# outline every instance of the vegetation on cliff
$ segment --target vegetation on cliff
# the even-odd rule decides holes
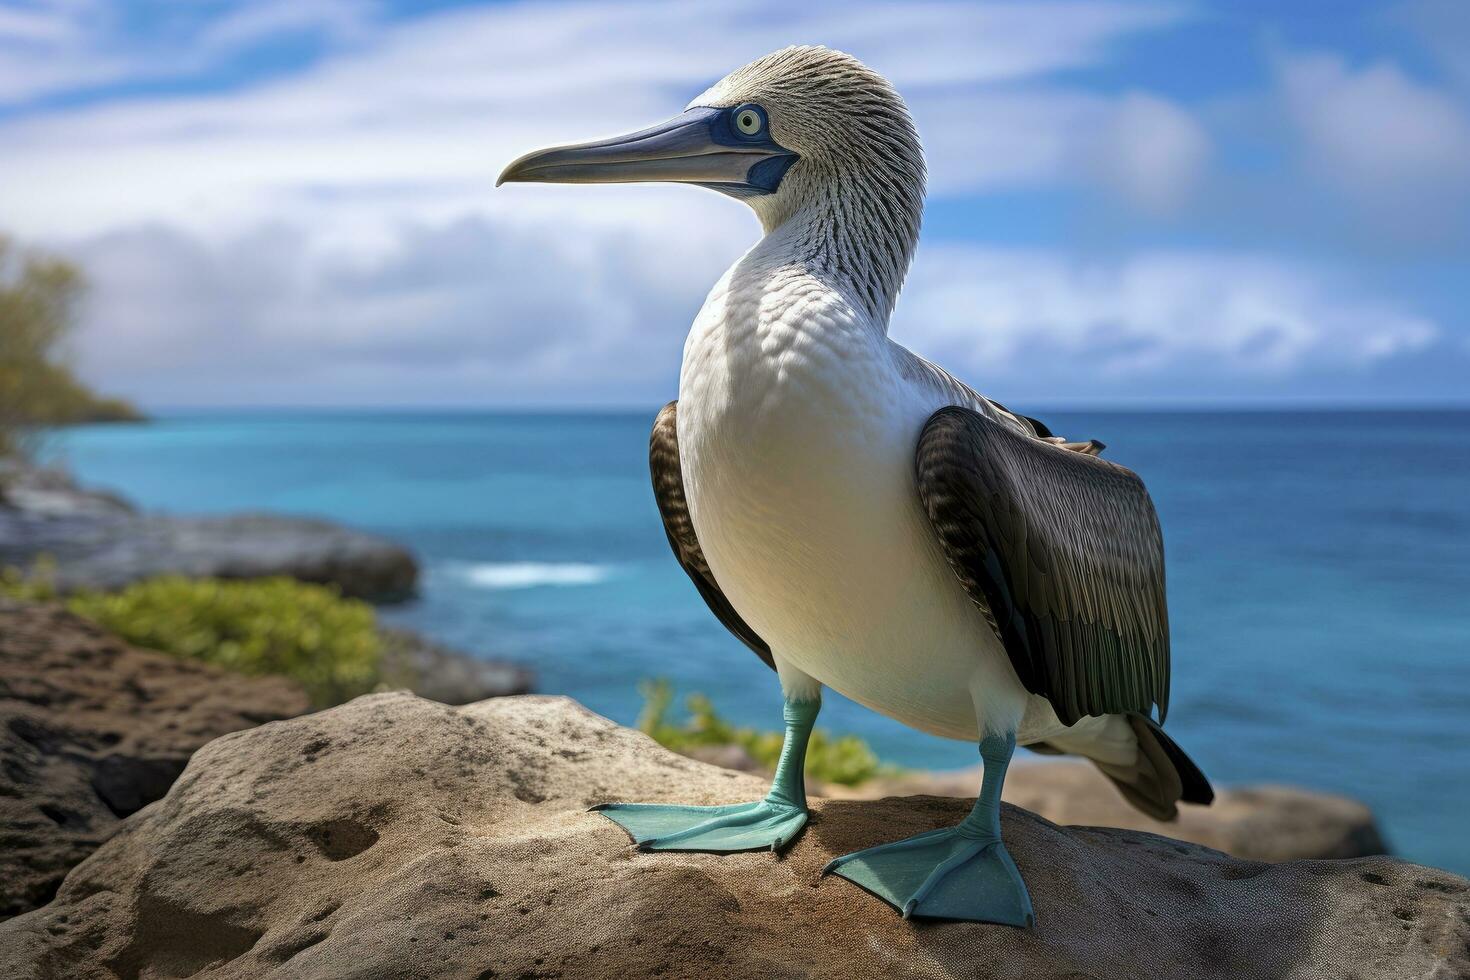
[[[24,450],[36,431],[44,427],[85,422],[138,420],[141,414],[127,402],[94,394],[76,377],[66,363],[66,345],[76,326],[76,308],[86,287],[79,268],[63,260],[17,249],[6,237],[0,235],[0,456]]]
[[[751,759],[766,769],[774,769],[785,737],[781,731],[763,731],[735,726],[718,714],[709,698],[701,694],[690,695],[686,701],[689,717],[679,724],[670,719],[674,695],[668,681],[660,680],[643,684],[645,705],[637,726],[665,747],[683,754],[702,747],[735,746],[745,751]],[[855,786],[868,780],[884,771],[877,757],[862,739],[851,735],[835,737],[818,728],[811,735],[806,760],[806,773],[821,782]]]
[[[59,598],[43,573],[26,576],[10,568],[0,574],[0,595],[32,600],[60,599],[69,609],[135,645],[201,661],[249,675],[283,675],[300,683],[317,706],[336,704],[401,678],[383,678],[381,639],[372,607],[362,601],[344,598],[332,587],[309,584],[283,577],[235,581],[165,576],[141,581],[115,593],[85,591]]]

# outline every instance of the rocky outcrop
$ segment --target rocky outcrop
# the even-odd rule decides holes
[[[383,646],[383,675],[389,686],[406,688],[423,697],[453,705],[461,705],[488,698],[531,693],[536,677],[529,668],[503,660],[482,658],[447,647],[411,630],[393,627],[379,627]]]
[[[282,679],[253,679],[129,646],[55,606],[22,604],[0,599],[0,825],[0,916],[15,915],[50,900],[65,873],[116,831],[123,817],[162,797],[196,749],[219,735],[305,712],[309,702],[300,688]]]
[[[135,514],[136,510],[125,498],[109,491],[79,487],[64,470],[32,466],[12,458],[0,459],[0,507],[44,517],[93,516],[121,516]]]
[[[104,631],[54,605],[20,603],[0,598],[0,822],[0,918],[24,912],[48,901],[67,871],[116,831],[121,819],[163,796],[197,748],[217,736],[307,711],[309,699],[297,685],[283,678],[248,678],[203,664],[129,646]],[[528,670],[505,662],[481,660],[438,645],[410,631],[384,628],[384,675],[388,682],[452,704],[529,691],[532,678]]]
[[[201,749],[165,799],[134,815],[120,833],[71,873],[51,905],[0,925],[0,975],[27,978],[149,977],[306,978],[739,976],[744,977],[1178,977],[1450,977],[1470,971],[1470,882],[1390,858],[1272,864],[1239,860],[1205,848],[1134,831],[1061,827],[1009,805],[1002,818],[1010,850],[1029,883],[1039,921],[1033,930],[973,924],[914,924],[822,867],[834,855],[956,821],[967,809],[962,800],[926,797],[872,801],[817,801],[808,829],[785,855],[637,853],[619,828],[585,808],[608,799],[729,802],[763,793],[763,780],[685,759],[562,698],[502,698],[457,709],[395,693],[365,697],[339,708],[226,736]]]
[[[1345,797],[1288,786],[1267,785],[1221,788],[1209,808],[1182,804],[1178,821],[1159,822],[1131,808],[1091,764],[1066,762],[1032,764],[1006,797],[1016,805],[1042,813],[1056,823],[1105,826],[1144,831],[1198,843],[1249,860],[1276,862],[1305,858],[1322,859],[1356,858],[1389,852],[1368,806]]]
[[[137,580],[164,574],[235,579],[282,575],[308,582],[336,585],[344,595],[380,602],[403,600],[414,594],[419,570],[411,553],[393,542],[323,520],[263,514],[244,514],[216,517],[180,517],[137,513],[126,501],[107,493],[79,488],[64,473],[8,465],[0,474],[0,566],[29,567],[43,555],[55,562],[54,581],[64,591],[83,589],[115,590]]]
[[[1355,858],[1388,852],[1369,807],[1345,797],[1292,787],[1267,785],[1217,789],[1216,801],[1207,808],[1182,803],[1178,820],[1166,823],[1152,819],[1128,805],[1114,787],[1089,763],[1074,761],[1021,762],[1009,770],[1003,799],[1058,824],[1111,827],[1143,831],[1201,844],[1243,859],[1274,862],[1301,859]],[[823,788],[831,796],[849,799],[874,799],[895,795],[974,796],[981,781],[980,767],[950,772],[918,772],[876,779],[855,788],[836,786]]]

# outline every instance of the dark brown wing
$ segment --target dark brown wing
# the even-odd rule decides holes
[[[993,623],[1026,690],[1047,697],[1064,723],[1071,725],[1083,716],[1135,712],[1148,715],[1156,703],[1161,722],[1167,711],[1170,666],[1162,539],[1154,507],[1139,477],[1117,464],[1031,438],[969,409],[953,406],[936,411],[921,432],[916,455],[919,494],[944,551],[967,593]]]
[[[711,610],[724,626],[774,670],[774,663],[768,646],[734,609],[717,584],[705,560],[693,527],[684,493],[676,423],[677,401],[671,401],[658,414],[651,433],[649,451],[650,470],[655,497],[670,545],[677,559]]]

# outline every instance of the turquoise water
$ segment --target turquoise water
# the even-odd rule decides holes
[[[1470,874],[1470,431],[1470,412],[1158,414],[1035,411],[1062,434],[1103,439],[1110,457],[1142,473],[1159,508],[1167,542],[1175,669],[1169,729],[1218,783],[1286,781],[1348,793],[1374,806],[1399,854]],[[80,428],[58,438],[55,446],[86,482],[114,487],[149,508],[190,513],[261,509],[327,516],[391,536],[416,548],[426,568],[422,600],[384,614],[462,648],[535,664],[543,691],[566,693],[626,724],[639,713],[638,680],[663,675],[685,691],[702,690],[739,722],[772,728],[780,723],[776,679],[714,621],[669,554],[648,486],[645,457],[651,411],[617,415],[333,414],[174,415],[147,426]],[[820,722],[833,730],[860,733],[890,762],[948,768],[975,762],[974,747],[921,735],[833,696]]]

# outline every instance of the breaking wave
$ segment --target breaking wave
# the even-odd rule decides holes
[[[456,566],[455,573],[471,584],[484,589],[501,590],[541,587],[583,586],[597,584],[606,580],[612,573],[611,567],[588,563],[490,562],[486,563],[466,563]]]

